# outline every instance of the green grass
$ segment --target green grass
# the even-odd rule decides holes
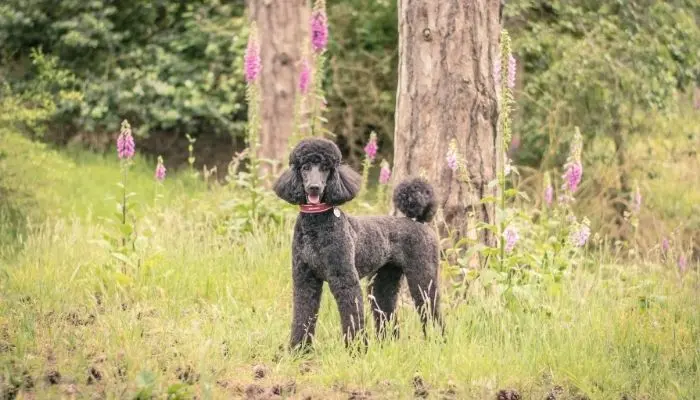
[[[341,345],[338,313],[327,290],[322,304],[316,351],[305,359],[295,358],[279,348],[287,343],[291,315],[290,226],[260,230],[234,245],[228,237],[217,234],[205,221],[166,210],[157,217],[161,230],[154,242],[161,250],[152,254],[133,275],[133,280],[118,288],[102,270],[108,255],[89,241],[99,235],[99,227],[76,220],[51,222],[26,239],[25,251],[0,271],[0,366],[5,386],[27,374],[34,383],[35,398],[54,398],[76,390],[79,396],[120,398],[133,396],[138,390],[139,374],[153,373],[157,394],[184,380],[187,393],[204,398],[227,398],[241,396],[255,385],[268,389],[294,381],[296,397],[347,398],[351,392],[369,392],[380,398],[411,398],[414,391],[412,380],[418,373],[433,398],[452,390],[457,398],[493,398],[498,389],[515,388],[526,398],[543,398],[557,384],[572,398],[616,398],[688,399],[700,392],[700,324],[697,271],[683,278],[661,266],[604,265],[591,271],[579,270],[556,291],[535,294],[544,312],[515,313],[504,310],[491,297],[475,296],[465,303],[446,305],[447,340],[423,339],[414,310],[406,303],[399,312],[403,336],[397,341],[382,343],[372,342],[366,355],[352,357]],[[254,366],[263,365],[268,372],[262,380],[253,379]],[[45,377],[52,371],[60,372],[61,382],[52,386]],[[91,368],[99,372],[101,380],[87,384]]]
[[[283,397],[310,398],[413,398],[416,391],[414,381],[418,375],[429,398],[494,398],[500,389],[516,389],[524,399],[542,399],[552,392],[560,399],[693,399],[700,391],[700,277],[695,267],[681,277],[675,267],[651,263],[617,264],[604,254],[588,254],[590,267],[574,270],[566,280],[534,294],[536,312],[507,311],[494,295],[472,294],[466,301],[456,302],[447,282],[443,282],[444,313],[448,330],[444,341],[434,335],[424,339],[412,304],[402,300],[399,315],[401,339],[382,343],[372,340],[366,354],[351,356],[341,342],[338,312],[327,288],[324,294],[314,353],[299,358],[285,351],[291,320],[291,221],[279,226],[260,226],[255,232],[234,237],[221,232],[221,202],[237,195],[227,189],[203,190],[185,177],[168,177],[164,200],[154,209],[152,167],[138,159],[129,186],[144,204],[139,214],[155,231],[140,267],[124,270],[127,279],[117,278],[110,255],[92,241],[102,236],[100,217],[114,210],[105,197],[118,192],[119,167],[114,159],[77,153],[72,155],[42,150],[27,158],[46,157],[33,165],[40,186],[28,184],[21,186],[38,206],[35,225],[24,233],[19,251],[0,261],[0,397],[42,398],[134,398],[139,392],[164,398],[169,390],[188,398],[241,398],[261,392],[279,392]],[[264,377],[256,380],[254,369],[265,370]]]

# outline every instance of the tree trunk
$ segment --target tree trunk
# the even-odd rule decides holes
[[[405,177],[424,175],[435,187],[447,226],[459,235],[474,233],[473,226],[467,226],[468,215],[473,213],[473,220],[494,222],[493,207],[478,203],[483,197],[492,194],[486,185],[496,177],[497,100],[493,75],[493,65],[498,53],[498,41],[500,33],[500,0],[399,0],[399,78],[395,119],[394,160],[394,173],[397,182]],[[451,139],[457,140],[459,154],[465,159],[470,183],[459,182],[455,173],[446,166],[446,157]],[[485,233],[480,240],[490,241]]]
[[[261,108],[260,158],[284,162],[288,152],[288,143],[293,131],[294,117],[294,108],[301,63],[302,47],[306,42],[309,34],[309,23],[310,9],[307,0],[247,0],[251,18],[257,25],[260,44],[261,68],[260,79],[262,103]]]

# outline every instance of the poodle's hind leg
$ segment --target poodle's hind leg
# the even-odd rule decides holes
[[[319,279],[304,265],[295,266],[293,276],[293,317],[290,347],[293,350],[299,349],[303,350],[307,350],[311,344],[314,335],[321,299],[323,281]]]
[[[413,262],[404,269],[410,293],[421,319],[424,336],[427,336],[426,326],[429,319],[439,327],[441,335],[444,335],[444,325],[440,311],[440,295],[438,285],[438,263],[426,265],[422,263]]]
[[[403,272],[399,267],[392,265],[385,265],[371,278],[369,286],[370,299],[377,336],[380,340],[386,338],[388,329],[391,329],[391,337],[398,338],[399,334],[398,324],[395,317],[395,311],[397,303],[401,280]]]

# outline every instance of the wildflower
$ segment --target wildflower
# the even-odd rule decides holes
[[[554,191],[552,186],[551,179],[549,173],[546,173],[544,177],[544,200],[547,207],[551,207],[553,201],[553,197]]]
[[[641,210],[642,202],[642,197],[639,185],[636,185],[636,190],[633,196],[632,206],[632,210],[635,214],[639,212]]]
[[[510,55],[509,53],[508,66],[508,75],[507,84],[508,88],[512,89],[515,87],[516,77],[516,60],[511,53]]]
[[[302,64],[299,79],[299,89],[302,95],[306,95],[308,92],[311,79],[311,69],[307,60],[304,60]]]
[[[160,182],[161,182],[165,179],[166,173],[166,169],[163,163],[163,159],[160,155],[157,160],[157,165],[155,171],[155,179]]]
[[[389,164],[386,160],[382,160],[381,167],[379,177],[379,183],[382,184],[388,184],[389,181],[391,177],[391,170],[389,166]]]
[[[661,244],[661,249],[663,254],[667,254],[670,249],[670,242],[668,238],[664,237]]]
[[[253,26],[250,33],[244,58],[245,70],[245,76],[246,82],[250,83],[254,82],[259,74],[261,69],[260,46],[257,39],[257,34]]]
[[[546,187],[544,194],[544,199],[548,207],[551,207],[553,200],[553,187],[550,185]]]
[[[117,140],[117,145],[118,155],[119,159],[131,159],[134,155],[135,151],[135,147],[134,140],[132,134],[131,128],[127,120],[124,120],[121,125],[121,130]]]
[[[587,219],[584,219],[583,223],[579,224],[578,228],[572,231],[571,232],[569,238],[571,244],[577,247],[583,247],[587,242],[589,238],[590,234],[590,229]]]
[[[683,273],[686,271],[687,267],[687,260],[685,256],[681,254],[679,257],[678,262],[678,267],[681,273]]]
[[[510,225],[504,230],[503,235],[505,242],[505,252],[511,252],[514,248],[519,239],[519,235],[516,229]]]
[[[452,171],[456,171],[458,167],[458,160],[457,145],[456,140],[453,139],[450,143],[446,158],[447,165]]]
[[[312,12],[311,21],[311,42],[313,50],[317,53],[322,53],[326,49],[328,41],[328,30],[327,19],[325,11],[322,7]]]
[[[565,183],[565,187],[569,192],[574,193],[577,189],[581,181],[582,175],[582,166],[580,162],[574,162],[569,164],[566,170],[564,175]]]
[[[377,150],[378,150],[376,133],[372,132],[370,136],[369,142],[367,144],[364,148],[364,151],[367,157],[370,161],[373,161],[376,156]]]

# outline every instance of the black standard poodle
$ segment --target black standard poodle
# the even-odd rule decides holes
[[[396,187],[393,197],[394,204],[406,217],[382,216],[355,217],[346,214],[337,207],[353,199],[360,188],[361,176],[346,165],[341,164],[341,151],[332,141],[318,138],[303,139],[290,153],[289,166],[274,184],[274,190],[279,197],[288,202],[300,206],[300,213],[295,224],[292,249],[293,265],[293,319],[290,345],[292,349],[309,345],[314,335],[323,282],[327,281],[338,306],[346,345],[360,335],[366,343],[362,294],[360,278],[370,277],[369,292],[377,334],[381,337],[385,337],[387,324],[394,316],[402,275],[406,276],[411,295],[420,314],[424,333],[429,319],[443,327],[439,309],[438,272],[439,255],[437,234],[427,224],[434,216],[437,207],[433,187],[423,179],[408,179]]]

